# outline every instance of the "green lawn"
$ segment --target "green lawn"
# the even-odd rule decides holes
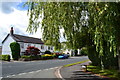
[[[97,66],[88,65],[90,66],[87,66],[87,70],[95,74],[98,74],[102,76],[106,76],[111,78],[115,78],[115,80],[120,80],[120,72],[119,72],[116,70],[107,70],[109,69],[101,70],[101,68]]]
[[[79,64],[84,63],[90,61],[88,59],[83,61],[82,61],[70,64],[65,65],[62,67],[67,67]]]

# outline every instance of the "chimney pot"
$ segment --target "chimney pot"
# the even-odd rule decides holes
[[[13,27],[11,27],[10,34],[13,35],[14,29],[13,31]]]

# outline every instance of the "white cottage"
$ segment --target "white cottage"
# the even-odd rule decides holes
[[[50,46],[44,45],[44,43],[41,39],[37,38],[30,37],[21,35],[15,34],[14,33],[13,27],[11,27],[10,34],[8,34],[4,40],[2,42],[2,54],[5,55],[3,54],[7,54],[11,55],[10,43],[14,42],[18,42],[20,45],[21,51],[21,55],[24,53],[28,46],[32,46],[36,47],[40,49],[41,53],[43,53],[47,50],[51,51],[52,53],[53,51],[53,46]]]

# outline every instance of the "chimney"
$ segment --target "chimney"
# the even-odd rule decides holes
[[[12,36],[14,32],[13,27],[11,27],[10,33]]]

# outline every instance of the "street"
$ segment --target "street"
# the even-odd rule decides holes
[[[47,60],[32,61],[28,61],[24,62],[23,61],[9,62],[2,62],[2,75],[3,79],[5,77],[11,76],[9,75],[14,75],[14,76],[19,74],[30,73],[31,72],[32,73],[34,71],[38,72],[42,70],[52,69],[51,70],[54,68],[68,64],[69,64],[81,61],[88,59],[88,57],[87,56],[83,56],[81,57],[72,57],[68,59],[61,59]],[[46,72],[46,73],[50,74],[47,72]],[[43,74],[45,73],[40,73]]]

